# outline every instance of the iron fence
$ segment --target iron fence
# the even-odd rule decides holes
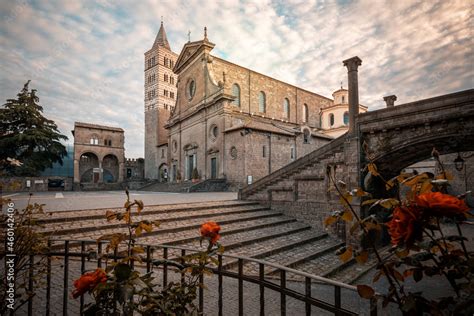
[[[275,299],[275,291],[279,297],[279,305],[278,310],[280,315],[295,315],[293,308],[287,304],[289,299],[304,306],[297,314],[314,315],[320,315],[325,313],[337,315],[377,315],[377,305],[375,301],[365,302],[362,310],[355,310],[354,306],[343,306],[342,291],[346,291],[355,299],[359,300],[356,287],[333,280],[303,272],[273,263],[248,257],[218,254],[218,265],[210,268],[213,274],[211,279],[207,279],[201,276],[199,281],[205,286],[199,287],[197,301],[200,313],[205,314],[205,306],[211,302],[205,300],[205,291],[214,291],[211,296],[217,300],[217,310],[213,310],[212,314],[223,315],[244,315],[244,310],[249,304],[254,306],[257,311],[253,311],[251,315],[275,315],[275,306],[271,303],[272,311],[268,311],[267,297],[272,290]],[[63,315],[73,315],[82,314],[85,306],[85,299],[82,295],[75,307],[70,307],[71,285],[71,272],[77,277],[86,271],[86,264],[99,268],[105,267],[106,263],[103,257],[105,241],[98,242],[87,240],[56,240],[48,242],[51,250],[47,255],[45,284],[41,291],[34,288],[33,280],[35,263],[35,256],[30,256],[30,277],[27,290],[37,293],[28,300],[27,305],[21,312],[30,315],[53,315],[52,308],[57,312],[60,304]],[[174,259],[197,251],[198,250],[175,246],[159,245],[141,245],[145,250],[142,266],[136,268],[142,269],[148,273],[155,269],[159,272],[162,286],[166,286],[170,278],[170,272],[173,268],[166,263],[167,259]],[[237,308],[232,312],[224,313],[225,305],[229,303],[224,297],[224,280],[232,280],[237,283],[236,290],[233,285],[227,289],[237,301]],[[244,284],[252,284],[258,288],[250,294],[252,302],[245,301]],[[223,268],[223,260],[237,261],[237,272]],[[252,264],[258,267],[256,274],[252,275],[243,273],[245,264]],[[52,283],[53,276],[62,282],[61,298],[56,295],[52,296],[52,290],[58,291],[57,286],[59,282]],[[152,259],[158,255],[165,263],[159,268],[155,268]],[[322,286],[326,300],[312,293]],[[273,271],[277,270],[277,276],[270,277],[264,273],[266,268]],[[42,312],[34,304],[39,301],[43,305]],[[298,285],[298,289],[288,287],[288,282]],[[54,266],[61,268],[53,270],[52,260],[60,263]],[[115,261],[119,258],[116,253],[109,258]],[[332,299],[326,299],[329,294],[332,287]],[[213,286],[206,287],[206,282],[213,282]],[[296,275],[300,281],[293,281]],[[98,256],[90,256],[94,253]],[[292,274],[292,278],[287,277]]]

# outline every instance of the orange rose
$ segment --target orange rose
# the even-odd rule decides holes
[[[406,244],[407,246],[411,246],[415,240],[421,240],[422,235],[421,220],[421,214],[420,210],[414,208],[402,207],[397,207],[393,212],[392,220],[386,223],[391,239],[392,244],[399,245]]]
[[[107,278],[106,274],[104,270],[98,268],[93,272],[89,272],[84,274],[78,279],[74,281],[74,285],[75,289],[72,294],[73,298],[76,298],[84,294],[85,292],[92,291],[98,284],[106,282]]]
[[[461,200],[456,197],[438,192],[430,192],[428,193],[421,194],[414,198],[418,206],[428,210],[426,210],[427,215],[444,216],[450,217],[466,213],[469,209],[464,200]]]
[[[202,225],[200,230],[201,234],[202,237],[206,237],[210,239],[211,244],[215,244],[220,237],[219,232],[221,228],[220,227],[217,223],[210,221],[212,222],[207,222],[203,224]]]

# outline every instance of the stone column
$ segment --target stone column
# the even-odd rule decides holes
[[[343,65],[347,67],[348,71],[348,83],[349,105],[349,129],[348,133],[351,135],[354,135],[355,125],[355,119],[358,114],[359,110],[358,82],[358,66],[361,66],[362,60],[356,56],[349,59],[343,61]]]
[[[118,183],[122,183],[124,180],[124,174],[125,164],[122,162],[119,163],[118,182],[117,180]],[[133,178],[133,173],[132,176]]]
[[[387,96],[383,97],[383,98],[386,103],[387,108],[392,107],[394,107],[394,103],[397,99],[396,95],[391,95]]]
[[[102,160],[100,160],[99,163],[99,179],[98,183],[102,183],[104,182],[103,179],[103,173],[102,164]]]
[[[74,159],[74,178],[73,182],[76,183],[80,183],[79,165],[79,161],[76,159]]]

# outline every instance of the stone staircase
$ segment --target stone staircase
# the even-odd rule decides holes
[[[267,201],[276,197],[273,195],[279,195],[283,197],[286,195],[286,199],[297,200],[306,199],[305,192],[299,192],[295,186],[295,182],[319,182],[324,181],[326,171],[324,162],[335,160],[341,160],[344,149],[345,137],[342,136],[300,158],[268,175],[241,189],[239,193],[239,198],[245,200],[252,200]]]
[[[188,192],[188,189],[194,185],[194,183],[190,182],[173,183],[163,182],[156,182],[149,184],[142,187],[137,190],[143,191],[160,192],[179,192],[181,193]]]
[[[257,258],[319,275],[325,275],[335,278],[342,278],[335,271],[339,268],[342,272],[345,267],[334,254],[335,250],[341,246],[343,242],[324,231],[316,229],[300,221],[252,201],[221,201],[187,204],[148,206],[138,215],[133,215],[134,221],[143,220],[160,221],[161,225],[152,232],[143,234],[136,238],[137,243],[155,245],[159,244],[176,245],[197,249],[201,249],[199,238],[199,229],[202,222],[215,221],[221,226],[221,243],[225,248],[225,254]],[[80,240],[94,240],[103,235],[113,233],[128,233],[126,226],[120,222],[106,220],[105,215],[107,210],[116,211],[124,209],[110,209],[55,212],[50,215],[38,216],[39,231],[51,234],[57,239]],[[237,270],[237,260],[224,256],[223,269]],[[244,274],[258,275],[258,266],[247,262],[244,266]],[[267,266],[265,272],[268,276],[277,275],[277,271]],[[169,254],[171,258],[181,255],[178,251],[170,250]],[[72,242],[70,246],[77,249],[80,244]]]

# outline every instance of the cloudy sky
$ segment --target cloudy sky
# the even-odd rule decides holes
[[[357,1],[295,0],[242,2],[229,0],[221,1],[184,0],[160,1],[123,1],[101,0],[95,1],[7,0],[0,3],[1,18],[0,23],[0,101],[14,97],[26,80],[32,79],[31,87],[37,89],[47,117],[56,121],[61,131],[72,139],[71,131],[75,120],[121,127],[125,130],[126,156],[130,158],[143,157],[144,129],[143,55],[153,44],[162,16],[172,49],[178,54],[187,39],[187,32],[191,30],[191,41],[203,38],[203,27],[207,26],[209,39],[216,44],[213,53],[230,61],[329,97],[342,81],[346,87],[347,75],[341,61],[357,54],[364,62],[359,69],[360,101],[372,110],[383,107],[383,95],[394,94],[398,95],[398,104],[466,89],[474,88],[473,51],[473,4],[472,0],[448,1],[377,0]]]

